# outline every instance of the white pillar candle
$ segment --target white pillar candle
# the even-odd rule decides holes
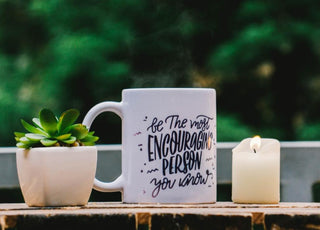
[[[245,139],[237,146],[232,150],[232,198],[233,202],[240,203],[278,203],[280,200],[280,144],[278,140],[274,139],[268,139],[257,137]]]

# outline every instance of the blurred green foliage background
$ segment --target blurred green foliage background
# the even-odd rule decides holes
[[[12,132],[21,130],[20,117],[29,120],[37,115],[41,108],[47,107],[59,114],[66,109],[74,107],[80,110],[83,117],[93,105],[106,100],[120,101],[122,88],[145,87],[211,87],[217,90],[218,134],[218,141],[239,141],[244,138],[258,134],[264,137],[273,137],[282,140],[320,140],[320,5],[318,1],[304,0],[281,1],[277,0],[208,1],[128,0],[89,1],[79,0],[1,0],[0,8],[0,146],[10,146],[15,144]],[[121,143],[120,119],[114,115],[106,114],[99,117],[92,127],[101,138],[100,143]]]

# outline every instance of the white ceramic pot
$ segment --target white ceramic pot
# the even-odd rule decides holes
[[[17,169],[20,186],[25,200],[28,206],[65,206],[86,205],[91,193],[96,170],[97,158],[97,148],[94,146],[83,146],[79,147],[46,147],[32,148],[28,150],[24,149],[18,149],[16,153]]]

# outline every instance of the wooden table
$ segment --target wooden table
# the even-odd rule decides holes
[[[229,202],[219,202],[215,204],[187,205],[144,205],[100,202],[98,203],[90,203],[86,206],[82,207],[30,208],[23,204],[0,204],[0,225],[1,229],[15,229],[19,230],[36,229],[87,229],[91,230],[98,229],[150,229],[154,230],[167,229],[179,229],[184,230],[201,229],[320,229],[320,203],[282,203],[275,205],[258,205],[236,204]]]

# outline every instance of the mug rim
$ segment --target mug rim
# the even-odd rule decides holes
[[[168,88],[164,87],[159,87],[155,88],[130,88],[124,89],[121,91],[126,92],[131,92],[138,91],[136,92],[147,91],[215,91],[215,89],[213,88],[203,88],[195,87],[197,88],[188,87],[176,88],[172,87]]]

